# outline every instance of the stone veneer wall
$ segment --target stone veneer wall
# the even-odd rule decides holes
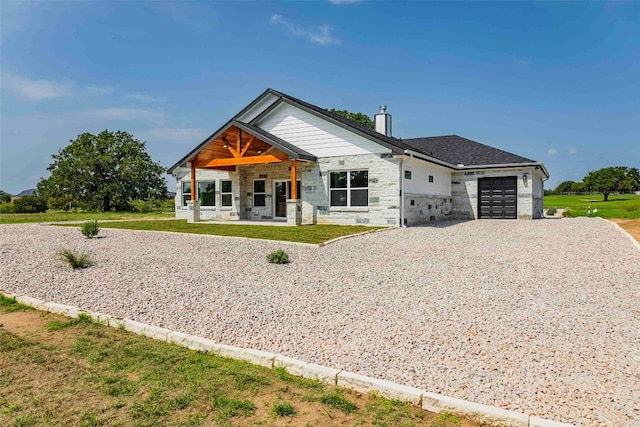
[[[405,208],[404,212],[405,224],[409,226],[424,224],[429,222],[443,219],[449,217],[452,213],[452,198],[447,196],[440,196],[416,194],[411,194],[407,193],[404,198]]]
[[[321,158],[316,162],[298,162],[297,172],[298,178],[301,182],[301,192],[300,197],[302,205],[302,224],[348,224],[399,225],[400,211],[399,183],[400,173],[398,158],[385,154],[366,154],[358,155]],[[287,180],[291,179],[290,162],[241,166],[234,172],[198,169],[196,176],[197,181],[216,181],[216,207],[202,206],[200,212],[202,220],[211,219],[272,219],[274,214],[273,196],[275,180]],[[369,207],[331,207],[329,192],[329,171],[361,170],[368,169],[369,187]],[[266,207],[253,207],[253,183],[254,179],[266,179]],[[178,182],[176,188],[176,218],[187,218],[187,208],[181,206],[181,180],[189,180],[189,169],[184,169],[177,176]],[[220,179],[231,179],[233,183],[233,208],[221,207]]]
[[[452,217],[463,219],[478,219],[478,187],[477,183],[479,178],[500,177],[516,176],[517,190],[517,219],[529,219],[541,217],[542,212],[540,208],[541,203],[537,202],[535,207],[536,213],[534,214],[533,180],[540,178],[534,172],[534,168],[513,168],[511,169],[491,169],[459,171],[451,173],[452,184],[451,188],[453,202],[452,209]],[[523,184],[522,175],[525,171],[528,175],[528,179],[527,184]]]

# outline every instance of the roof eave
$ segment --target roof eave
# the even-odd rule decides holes
[[[482,169],[501,168],[524,167],[536,166],[539,167],[548,178],[550,176],[546,168],[542,162],[537,162],[531,161],[533,162],[510,163],[500,164],[473,165],[464,165],[460,166],[456,165],[455,169],[460,170]]]

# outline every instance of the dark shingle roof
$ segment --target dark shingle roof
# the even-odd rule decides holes
[[[502,164],[527,163],[537,163],[533,160],[526,158],[456,135],[448,135],[444,136],[426,137],[420,138],[404,139],[403,142],[411,146],[413,150],[420,152],[426,155],[455,165],[462,164],[466,166]]]

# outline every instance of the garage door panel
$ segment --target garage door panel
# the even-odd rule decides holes
[[[479,218],[504,219],[513,219],[517,218],[517,184],[516,177],[502,177],[498,178],[482,178],[478,179],[479,205]]]

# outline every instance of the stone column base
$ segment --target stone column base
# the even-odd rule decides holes
[[[188,200],[187,203],[187,221],[188,223],[192,223],[199,222],[200,220],[200,203],[197,199],[196,201]]]
[[[302,203],[300,199],[287,199],[287,225],[293,225],[298,226],[302,224]]]

